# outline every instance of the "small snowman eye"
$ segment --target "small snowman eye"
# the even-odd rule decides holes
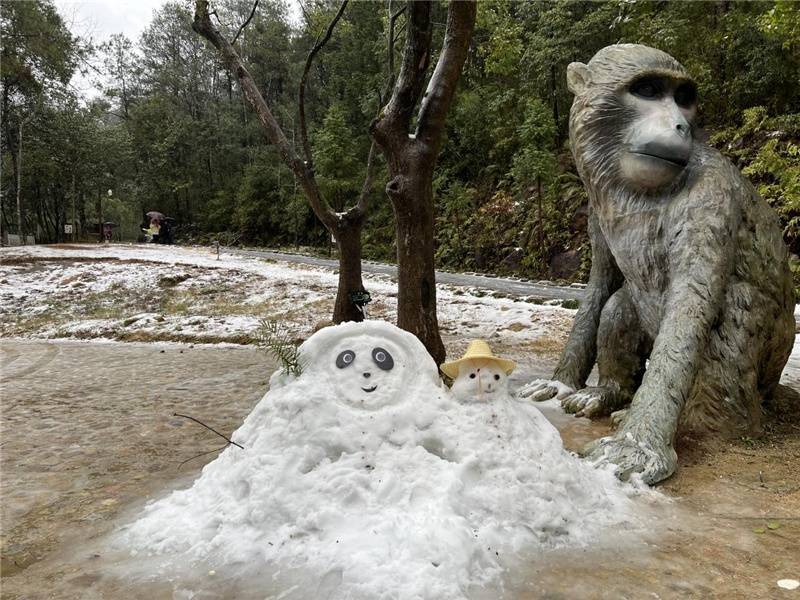
[[[394,365],[393,359],[389,352],[382,348],[377,347],[372,350],[372,357],[377,366],[381,369],[387,371],[392,369]]]
[[[494,377],[495,380],[500,380],[500,376],[499,374],[495,374]]]
[[[474,379],[476,376],[476,374],[475,373],[471,373],[469,376],[470,379]]]
[[[346,350],[341,352],[336,359],[336,365],[340,370],[348,366],[353,362],[355,357],[355,353],[351,350]]]

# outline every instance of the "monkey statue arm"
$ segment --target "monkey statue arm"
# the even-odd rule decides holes
[[[677,457],[673,445],[681,412],[693,385],[703,350],[706,346],[712,326],[718,317],[724,298],[725,291],[734,263],[734,235],[737,225],[730,202],[709,200],[709,194],[698,193],[693,199],[694,206],[685,203],[670,220],[675,225],[665,238],[668,244],[668,268],[671,278],[665,297],[665,308],[659,331],[655,339],[647,370],[622,426],[614,436],[602,439],[589,449],[589,457],[597,461],[614,463],[621,478],[626,479],[633,473],[640,473],[645,482],[654,483],[671,475],[677,466]]]
[[[548,400],[554,397],[563,399],[583,387],[594,365],[597,347],[597,332],[602,309],[610,297],[621,285],[623,278],[616,265],[601,231],[597,218],[590,209],[588,226],[592,249],[592,262],[588,284],[573,324],[568,341],[555,370],[552,380],[541,379],[535,380],[519,390],[518,396],[536,401]]]

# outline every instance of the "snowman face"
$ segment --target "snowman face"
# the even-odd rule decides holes
[[[473,359],[462,362],[459,366],[459,373],[453,383],[451,391],[460,402],[488,402],[502,395],[507,394],[507,374],[494,361],[483,359]]]
[[[333,385],[336,397],[352,407],[374,409],[399,402],[403,391],[408,389],[410,376],[406,352],[390,340],[373,336],[364,335],[338,340],[328,358]]]

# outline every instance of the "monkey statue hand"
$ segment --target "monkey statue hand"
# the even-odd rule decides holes
[[[641,436],[631,431],[620,431],[616,435],[598,439],[588,445],[581,453],[597,466],[609,464],[615,465],[615,475],[625,482],[630,479],[632,475],[638,474],[643,482],[652,485],[667,478],[675,472],[677,465],[677,455],[672,446],[660,440],[655,436],[646,434]]]
[[[519,389],[516,396],[521,399],[529,399],[535,401],[543,401],[555,398],[560,400],[569,396],[575,392],[574,388],[557,380],[537,379]]]

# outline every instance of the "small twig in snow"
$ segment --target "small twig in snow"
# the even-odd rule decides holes
[[[227,448],[231,444],[227,444],[223,446],[194,456],[181,462],[177,468],[180,469],[184,465],[192,460]]]
[[[177,413],[173,413],[173,416],[176,416],[189,419],[197,423],[213,432],[218,435],[224,439],[230,444],[232,444],[244,450],[243,446],[233,441],[229,438],[221,433],[197,419],[190,416]]]

